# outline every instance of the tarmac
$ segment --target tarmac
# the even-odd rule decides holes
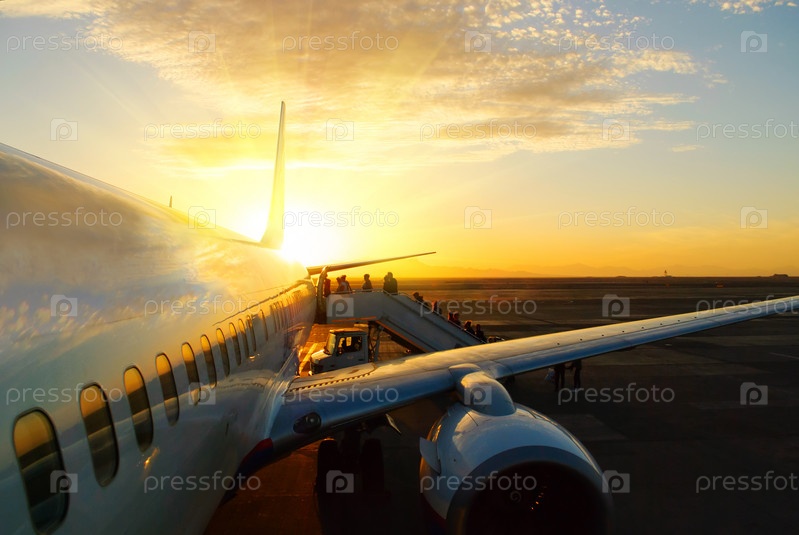
[[[799,517],[799,314],[781,314],[588,359],[582,365],[583,392],[567,389],[556,395],[553,385],[544,381],[545,369],[521,375],[508,388],[514,400],[550,416],[578,437],[605,471],[618,471],[626,485],[614,494],[614,534],[665,533],[796,533]],[[371,434],[383,442],[388,497],[350,495],[338,502],[334,511],[319,507],[313,490],[318,442],[258,471],[259,490],[243,490],[219,507],[205,534],[425,533],[418,481],[419,459],[418,440],[455,398],[439,395],[391,413],[402,434],[385,427]],[[716,285],[698,281],[663,283],[662,278],[652,283],[596,280],[568,291],[523,289],[503,290],[497,300],[535,299],[536,312],[489,314],[471,319],[483,323],[486,332],[512,338],[677,313],[741,302],[799,294],[799,282],[758,280],[750,283]],[[497,293],[490,288],[464,290],[421,285],[427,300],[450,298],[488,299]],[[629,300],[629,316],[609,318],[600,313],[602,297],[612,292]],[[330,326],[318,325],[305,348],[306,353],[323,341]],[[386,358],[403,354],[402,349],[385,342]],[[565,386],[572,387],[570,372]]]

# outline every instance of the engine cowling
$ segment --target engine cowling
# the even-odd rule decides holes
[[[426,440],[421,440],[420,490],[435,531],[455,534],[502,533],[606,533],[610,530],[611,502],[609,494],[603,491],[602,474],[597,464],[582,444],[564,428],[545,416],[519,404],[499,415],[472,408],[460,403],[452,406],[432,427]]]

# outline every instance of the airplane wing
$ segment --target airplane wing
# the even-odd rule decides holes
[[[412,356],[390,361],[356,366],[293,380],[287,390],[272,427],[267,447],[274,454],[279,454],[324,437],[335,431],[437,393],[455,390],[463,397],[462,377],[479,370],[490,378],[497,379],[552,366],[556,364],[603,354],[669,338],[781,313],[799,311],[799,296],[795,296],[725,308],[622,323]]]

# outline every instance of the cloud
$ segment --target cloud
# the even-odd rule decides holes
[[[449,161],[453,142],[469,148],[466,158],[489,160],[520,150],[544,152],[608,147],[601,124],[609,117],[639,122],[652,120],[655,108],[692,101],[690,96],[642,90],[631,78],[649,72],[710,78],[705,67],[687,53],[675,49],[673,39],[639,31],[647,25],[644,18],[613,12],[601,1],[580,7],[559,1],[496,0],[478,5],[452,0],[433,3],[405,0],[391,4],[349,0],[333,3],[242,0],[232,3],[181,2],[179,14],[172,3],[136,3],[99,0],[86,7],[66,1],[50,4],[26,3],[13,12],[55,16],[60,11],[81,14],[90,33],[116,37],[125,45],[111,52],[125,61],[149,65],[200,106],[262,125],[274,124],[278,101],[289,102],[289,134],[309,165],[331,163],[365,166],[372,161],[376,171],[411,161]],[[223,151],[200,139],[158,139],[146,146],[163,160],[207,165],[209,154],[225,152],[227,161],[251,151],[249,140],[225,142]],[[515,124],[530,125],[521,135],[464,135],[465,126],[500,125],[504,134]],[[446,135],[424,136],[430,124]],[[615,143],[616,147],[641,141],[633,137]]]

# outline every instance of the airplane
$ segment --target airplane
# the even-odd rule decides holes
[[[612,528],[612,504],[603,472],[585,447],[553,419],[514,402],[501,382],[518,374],[764,316],[799,310],[799,296],[415,355],[304,377],[297,376],[299,351],[307,340],[319,305],[313,275],[386,260],[358,261],[309,268],[281,256],[284,177],[285,106],[282,102],[269,222],[260,243],[203,222],[204,213],[186,214],[15,149],[0,144],[0,211],[6,219],[0,255],[0,385],[6,401],[0,408],[0,525],[3,533],[202,533],[227,491],[247,475],[305,445],[384,417],[388,412],[440,393],[454,392],[457,399],[420,442],[420,477],[435,483],[421,492],[434,529],[451,534],[524,531],[606,533]],[[320,447],[317,478],[336,473],[337,445],[327,439]],[[516,479],[523,487],[510,491],[497,484],[501,478]],[[331,492],[349,483],[341,472]],[[576,502],[585,515],[569,513]]]

